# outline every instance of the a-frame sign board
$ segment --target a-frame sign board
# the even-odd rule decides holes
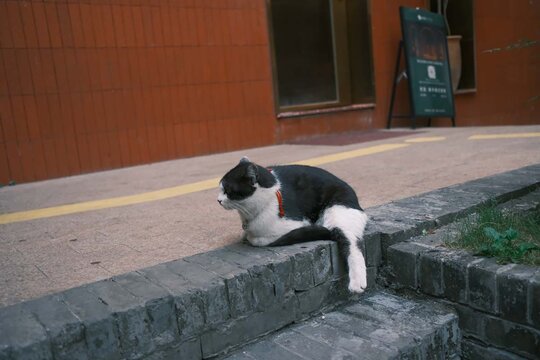
[[[391,127],[392,118],[410,118],[412,122],[412,128],[416,127],[416,118],[428,118],[443,117],[451,118],[453,127],[455,124],[455,109],[447,47],[445,22],[441,15],[417,8],[400,7],[400,14],[403,40],[399,44],[389,111],[387,128]],[[404,77],[408,79],[411,115],[394,115],[393,110],[397,83]],[[406,71],[400,72],[401,51],[404,51],[406,62]]]

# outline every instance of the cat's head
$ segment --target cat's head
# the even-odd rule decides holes
[[[238,205],[243,203],[255,193],[259,189],[269,188],[277,182],[269,170],[250,161],[247,157],[243,157],[238,164],[224,175],[220,182],[220,192],[217,201],[226,209],[239,209]]]

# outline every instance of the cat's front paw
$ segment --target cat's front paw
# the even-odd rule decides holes
[[[350,292],[357,293],[362,293],[367,287],[367,273],[365,268],[361,268],[363,269],[358,269],[349,272],[349,283],[348,288]]]
[[[256,238],[248,237],[248,240],[251,245],[257,247],[263,247],[267,246],[276,240],[274,239],[276,238],[257,237]]]

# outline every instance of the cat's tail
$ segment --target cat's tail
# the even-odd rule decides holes
[[[362,240],[365,227],[367,220],[367,215],[361,210],[347,207],[340,205],[334,205],[326,210],[321,218],[322,222],[322,226],[330,230],[331,234],[331,239],[337,242],[340,249],[347,261],[349,279],[349,283],[348,287],[351,292],[361,293],[367,288],[367,270],[365,260],[359,245]]]
[[[321,240],[333,240],[331,231],[326,228],[322,226],[316,225],[310,225],[293,230],[277,239],[277,240],[267,246],[282,246],[289,245],[306,242]]]

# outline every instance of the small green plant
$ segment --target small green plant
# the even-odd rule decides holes
[[[480,246],[479,251],[474,255],[478,255],[497,258],[499,263],[506,263],[511,262],[516,263],[520,263],[528,252],[536,250],[540,250],[540,247],[532,243],[515,241],[519,234],[517,231],[512,228],[507,229],[504,233],[500,233],[492,227],[484,227],[484,234],[492,241]]]
[[[481,209],[475,214],[458,223],[456,234],[445,240],[446,246],[453,248],[462,248],[468,250],[477,255],[497,258],[498,263],[518,263],[530,265],[540,265],[540,211],[523,214],[518,214],[503,212],[494,205],[490,205]]]

